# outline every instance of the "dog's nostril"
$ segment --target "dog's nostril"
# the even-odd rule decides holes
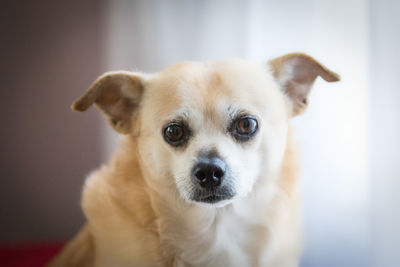
[[[221,177],[225,174],[224,173],[221,169],[217,169],[214,173],[213,176],[218,179],[223,178]]]
[[[201,181],[204,181],[206,177],[206,173],[202,170],[198,170],[195,174],[196,178]]]

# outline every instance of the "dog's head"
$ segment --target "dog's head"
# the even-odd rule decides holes
[[[168,187],[172,185],[186,202],[191,202],[223,205],[250,193],[259,178],[268,179],[279,171],[285,148],[288,118],[303,112],[308,103],[307,98],[312,85],[318,75],[330,82],[339,80],[338,75],[330,71],[312,58],[303,54],[290,54],[275,59],[263,66],[235,59],[205,63],[187,62],[175,65],[157,74],[147,75],[130,72],[109,72],[97,79],[85,94],[72,105],[75,110],[84,111],[93,103],[101,110],[114,129],[123,134],[129,134],[136,139],[142,166],[153,180]]]

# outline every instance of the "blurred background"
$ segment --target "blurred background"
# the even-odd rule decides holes
[[[397,153],[400,148],[400,91],[398,78],[400,69],[400,0],[260,0],[238,1],[233,0],[139,1],[118,0],[22,1],[1,0],[0,5],[1,23],[0,76],[2,125],[1,129],[0,230],[0,243],[9,244],[62,241],[71,238],[84,221],[79,205],[81,189],[85,176],[110,157],[118,137],[110,130],[97,111],[93,109],[83,114],[72,113],[69,107],[73,100],[80,96],[97,76],[106,71],[121,69],[154,72],[181,60],[205,60],[229,57],[238,57],[263,63],[276,56],[295,51],[308,53],[342,76],[341,83],[327,84],[318,78],[311,95],[309,108],[305,114],[292,120],[303,166],[301,180],[304,214],[305,247],[301,267],[353,267],[357,266],[390,267],[400,266],[400,164]]]

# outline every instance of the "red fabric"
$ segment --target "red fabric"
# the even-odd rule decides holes
[[[46,264],[60,251],[64,244],[58,243],[53,243],[51,244],[28,244],[0,245],[0,267],[42,267]]]

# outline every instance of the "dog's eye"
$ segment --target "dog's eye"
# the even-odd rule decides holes
[[[246,117],[242,117],[235,121],[233,126],[232,133],[237,140],[242,141],[246,141],[248,140],[257,132],[258,128],[258,123],[256,119],[250,116],[244,116]]]
[[[255,133],[256,129],[257,131],[258,124],[257,126],[257,121],[253,118],[248,118],[246,117],[239,120],[238,121],[236,125],[236,129],[238,134],[245,135],[249,135]]]
[[[170,144],[174,146],[178,146],[182,145],[186,142],[188,134],[188,132],[187,128],[183,125],[179,123],[173,122],[175,123],[168,124],[164,129],[163,133],[165,141]]]

